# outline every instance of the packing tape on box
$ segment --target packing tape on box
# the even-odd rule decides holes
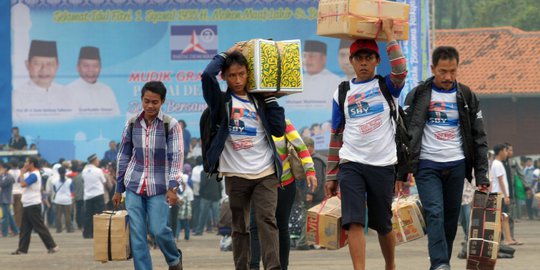
[[[371,22],[376,23],[388,17],[386,17],[382,16],[382,0],[378,0],[378,10],[379,14],[378,17],[368,16],[355,14],[350,12],[340,13],[330,13],[321,15],[320,14],[319,19],[329,18],[327,17],[351,16],[360,19],[361,19],[367,22]],[[398,31],[402,30],[404,25],[408,22],[404,20],[397,19],[393,19],[394,27],[394,31]],[[380,33],[381,29],[381,27],[379,27],[375,35],[375,39],[377,39]],[[359,32],[360,34],[363,32]]]

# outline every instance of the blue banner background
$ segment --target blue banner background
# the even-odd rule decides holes
[[[65,121],[22,121],[12,123],[19,126],[29,143],[36,143],[42,155],[52,161],[62,157],[69,159],[84,159],[92,153],[103,154],[110,140],[119,140],[126,120],[140,110],[140,89],[147,78],[163,80],[168,89],[167,100],[162,109],[177,119],[184,119],[193,137],[199,137],[198,125],[200,114],[205,107],[199,77],[209,60],[171,60],[171,26],[217,26],[217,51],[224,51],[238,41],[256,38],[272,38],[276,40],[300,39],[302,43],[309,39],[324,41],[327,45],[328,60],[326,68],[340,77],[344,75],[337,63],[339,40],[316,36],[317,1],[301,0],[254,0],[250,1],[214,0],[131,0],[71,1],[29,1],[22,1],[30,10],[31,27],[26,34],[12,29],[12,35],[27,35],[29,39],[56,40],[58,50],[59,68],[54,81],[65,86],[80,77],[76,68],[80,46],[98,46],[101,54],[102,69],[98,81],[110,86],[113,90],[120,110],[120,115],[107,117],[78,117]],[[12,77],[14,88],[28,80],[28,73],[22,64],[28,51],[14,52],[13,77],[7,64],[1,66],[0,83],[2,97],[10,97]],[[331,114],[330,109],[310,109],[285,107],[287,115],[298,129],[330,120]],[[8,141],[11,124],[11,98],[2,98],[0,110],[2,122],[0,142]],[[390,70],[386,54],[382,53],[382,59],[378,74],[387,74]],[[1,63],[9,63],[9,49],[0,49]],[[9,17],[8,5],[4,3],[0,12],[2,21]],[[412,46],[408,43],[404,43],[408,51],[420,52],[426,49],[422,46]],[[0,27],[2,41],[11,35],[3,22]],[[426,31],[417,30],[415,36],[419,45]],[[411,72],[414,59],[410,52],[408,58]],[[411,78],[407,84],[414,87],[416,78]],[[381,42],[380,49],[384,52],[385,44]],[[10,42],[0,44],[9,48]],[[410,0],[417,3],[428,0]],[[12,0],[12,8],[18,2]],[[96,20],[107,18],[106,22]]]

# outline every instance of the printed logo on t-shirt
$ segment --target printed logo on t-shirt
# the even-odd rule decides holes
[[[357,118],[369,116],[379,113],[383,112],[384,108],[383,104],[379,102],[370,104],[368,100],[376,97],[380,95],[378,88],[374,88],[367,91],[356,94],[350,95],[347,99],[347,106],[350,118]]]
[[[457,103],[432,101],[429,107],[427,125],[448,126],[453,126],[457,127],[459,123],[458,118],[457,107]]]
[[[449,141],[454,139],[455,137],[456,139],[456,129],[451,129],[453,130],[445,130],[434,133],[436,139],[440,140],[441,141]]]
[[[370,133],[378,128],[382,125],[382,120],[380,116],[377,116],[372,119],[369,120],[365,123],[360,125],[360,130],[361,134],[365,134],[363,135]]]
[[[234,152],[235,151],[238,151],[252,148],[253,146],[253,140],[250,138],[243,138],[245,139],[234,140],[231,142],[233,147]]]
[[[251,111],[244,108],[240,108],[232,107],[231,118],[229,125],[229,131],[231,135],[235,135],[256,136],[256,127],[251,127],[253,126],[246,125],[246,120],[252,120],[257,121],[258,117],[256,111]]]

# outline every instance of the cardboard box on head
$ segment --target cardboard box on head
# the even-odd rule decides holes
[[[345,39],[357,39],[361,38],[382,40],[386,40],[386,36],[382,31],[377,23],[382,18],[392,18],[394,23],[394,35],[397,40],[407,40],[409,33],[409,5],[390,1],[366,0],[357,0],[353,1],[345,0],[320,0],[318,9],[317,32],[318,35]]]

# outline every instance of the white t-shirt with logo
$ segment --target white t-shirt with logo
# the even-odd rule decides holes
[[[446,91],[433,88],[432,90],[431,99],[428,111],[428,118],[424,129],[420,155],[420,159],[438,162],[448,162],[460,160],[465,158],[462,147],[462,140],[459,123],[459,116],[456,95],[456,88],[450,91]]]
[[[357,83],[350,81],[350,89],[347,93],[344,105],[346,122],[343,134],[343,145],[339,152],[340,159],[344,159],[350,161],[375,166],[386,166],[395,164],[397,160],[395,138],[395,126],[390,116],[390,109],[387,102],[379,88],[378,79],[374,78],[373,80]],[[334,93],[334,102],[339,105],[339,90]],[[395,105],[398,101],[394,98]]]
[[[509,195],[509,189],[507,177],[505,168],[502,162],[498,160],[494,159],[491,168],[491,192],[498,192],[504,194]],[[504,190],[505,192],[503,193],[503,188],[500,186],[498,178],[498,177],[502,176],[504,185],[505,185]]]
[[[259,174],[273,166],[273,150],[269,147],[269,143],[262,123],[253,104],[245,96],[245,98],[232,95],[232,108],[230,113],[229,134],[225,143],[224,149],[220,157],[219,172],[224,173]]]

